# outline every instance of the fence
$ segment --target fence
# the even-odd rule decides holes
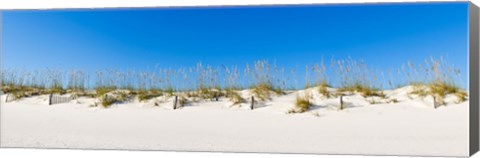
[[[51,105],[65,103],[72,101],[75,98],[71,96],[66,97],[68,96],[62,96],[50,94],[49,97],[49,105]]]
[[[15,96],[12,95],[8,93],[6,94],[5,103],[7,103],[15,100]]]

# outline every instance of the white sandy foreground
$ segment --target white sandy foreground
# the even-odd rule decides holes
[[[297,92],[274,97],[254,110],[249,110],[247,104],[232,107],[225,97],[216,102],[207,101],[191,104],[177,110],[172,110],[169,103],[155,107],[149,102],[133,102],[115,105],[111,108],[89,107],[92,99],[81,99],[68,103],[49,106],[44,104],[45,96],[28,98],[14,102],[1,104],[1,147],[69,148],[96,149],[168,150],[197,151],[257,152],[294,153],[402,155],[459,156],[468,156],[468,101],[458,104],[452,104],[434,109],[427,99],[409,99],[403,96],[405,90],[387,91],[387,96],[399,98],[399,103],[385,103],[371,105],[358,95],[345,97],[345,102],[350,103],[347,109],[339,111],[333,106],[339,98],[325,99],[314,98],[316,106],[304,114],[285,114],[293,105]]]

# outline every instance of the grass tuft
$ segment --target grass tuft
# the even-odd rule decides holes
[[[381,90],[374,88],[369,87],[364,85],[358,84],[357,84],[353,86],[343,87],[342,87],[338,90],[341,92],[346,92],[355,93],[355,92],[359,93],[364,97],[372,97],[376,96],[384,98],[386,97],[384,93]]]
[[[451,94],[456,95],[457,99],[456,103],[460,103],[466,101],[468,96],[468,94],[462,89],[457,86],[445,82],[440,80],[437,80],[429,84],[418,84],[420,83],[413,84],[413,89],[409,94],[417,95],[423,98],[427,96],[434,96],[439,99],[443,100],[446,96],[446,95]]]
[[[295,108],[292,109],[287,112],[288,113],[302,113],[308,111],[308,110],[311,106],[312,104],[308,98],[309,97],[301,97],[297,96],[295,103]]]
[[[275,90],[271,84],[263,83],[262,83],[253,87],[252,90],[253,94],[262,101],[269,100],[271,96],[271,92],[275,92],[276,94],[280,94],[284,93],[280,91],[275,91]]]
[[[457,98],[456,104],[457,102],[457,104],[460,103],[465,102],[467,99],[468,95],[467,93],[463,91],[458,91],[460,92],[456,92],[455,95]]]
[[[119,102],[118,101],[118,100],[112,97],[106,97],[102,99],[101,100],[101,104],[103,108],[108,108],[115,103]]]
[[[113,87],[98,87],[95,89],[96,93],[96,97],[101,97],[110,92],[114,91],[116,89]]]
[[[127,101],[129,98],[129,94],[126,93],[128,92],[120,91],[115,91],[107,94],[105,94],[101,97],[100,98],[102,107],[107,108],[108,108],[112,105],[116,103],[119,103]]]
[[[329,91],[328,93],[328,86],[329,86],[324,80],[319,86],[318,88],[319,92],[319,93],[328,98],[332,97],[331,96]]]
[[[241,103],[245,103],[246,101],[245,99],[241,97],[239,93],[233,90],[227,90],[226,94],[227,93],[226,97],[227,96],[228,97],[230,101],[232,101],[234,105],[241,104]]]
[[[152,90],[148,91],[142,90],[143,91],[139,91],[137,92],[137,96],[139,100],[140,101],[144,101],[149,100],[153,98],[155,98],[163,95],[163,93],[161,91],[157,90]]]

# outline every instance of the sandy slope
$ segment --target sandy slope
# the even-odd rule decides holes
[[[406,155],[466,156],[468,152],[468,102],[453,104],[435,109],[428,104],[428,100],[413,100],[405,97],[402,90],[385,92],[400,99],[399,103],[370,105],[360,96],[353,95],[344,99],[351,105],[346,110],[338,111],[334,106],[338,99],[314,98],[315,107],[307,113],[299,114],[285,114],[292,106],[298,92],[292,92],[283,96],[274,96],[271,101],[263,102],[255,111],[248,110],[246,104],[241,107],[230,107],[230,102],[223,98],[218,102],[201,102],[190,105],[174,111],[167,103],[155,108],[148,102],[143,103],[135,102],[116,105],[108,109],[87,107],[94,100],[83,98],[72,103],[49,106],[44,104],[45,96],[25,99],[20,101],[1,105],[1,147],[87,148],[116,149],[166,150],[259,152],[304,153],[359,154]],[[247,91],[242,95],[249,95]]]

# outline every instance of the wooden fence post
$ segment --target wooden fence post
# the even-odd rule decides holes
[[[9,94],[6,94],[5,104],[6,102],[7,104],[8,100]]]
[[[253,110],[254,108],[254,106],[255,100],[253,95],[251,98],[251,104],[250,109]]]
[[[434,96],[432,96],[433,98],[434,109],[436,109],[437,108],[436,97]]]
[[[53,94],[49,94],[49,104],[47,105],[52,105],[52,100]]]
[[[173,109],[175,110],[177,107],[178,96],[175,96],[174,104]]]
[[[343,103],[343,95],[341,95],[340,98],[340,110],[343,110],[344,106],[343,108],[344,101]]]

